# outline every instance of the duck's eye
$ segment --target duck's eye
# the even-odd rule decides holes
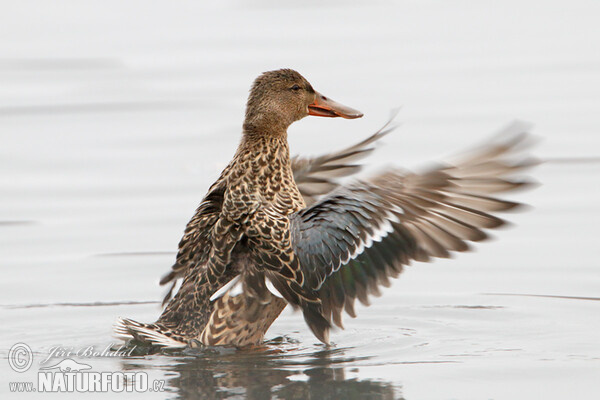
[[[299,85],[295,84],[292,88],[291,86],[291,90],[293,91],[297,91],[301,89]]]

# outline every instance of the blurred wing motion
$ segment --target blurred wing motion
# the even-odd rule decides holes
[[[516,208],[518,203],[497,199],[494,195],[530,185],[528,181],[517,177],[518,173],[536,163],[524,153],[531,141],[525,125],[517,122],[485,145],[458,158],[454,162],[435,166],[416,174],[394,169],[379,174],[366,181],[358,181],[347,186],[339,187],[314,204],[291,217],[293,247],[304,277],[303,291],[312,291],[321,301],[321,315],[329,324],[324,324],[320,315],[314,319],[314,311],[304,310],[305,319],[317,337],[326,342],[331,321],[342,328],[341,312],[345,309],[348,314],[354,317],[354,301],[357,297],[364,304],[368,304],[367,294],[378,294],[378,285],[388,286],[390,277],[396,277],[411,260],[428,261],[433,257],[448,258],[454,252],[462,252],[469,249],[468,241],[477,242],[486,238],[485,229],[497,228],[506,222],[491,214]],[[278,289],[293,305],[305,307],[288,289],[298,286],[291,282],[284,288],[278,281]]]
[[[171,267],[171,271],[163,276],[160,281],[161,285],[172,283],[163,300],[162,305],[165,306],[177,290],[175,290],[178,281],[184,277],[188,270],[199,264],[204,264],[207,262],[211,247],[210,233],[211,229],[218,220],[222,209],[225,186],[221,177],[210,189],[208,193],[198,207],[194,216],[188,223],[183,236],[179,244],[179,248],[175,264]]]
[[[292,169],[296,183],[307,205],[313,204],[319,197],[328,193],[339,186],[338,179],[357,173],[361,170],[361,165],[355,163],[367,156],[375,149],[372,145],[394,129],[392,122],[397,113],[394,113],[386,124],[376,133],[364,140],[343,150],[313,158],[302,158],[297,156],[292,159]],[[206,263],[210,248],[209,231],[219,217],[223,201],[224,186],[220,180],[211,188],[187,226],[183,237],[180,242],[176,262],[172,267],[170,272],[161,278],[160,285],[172,283],[163,300],[163,306],[167,304],[175,292],[177,281],[184,277],[188,269],[198,264]]]
[[[372,145],[380,139],[396,128],[391,124],[396,114],[395,112],[389,120],[379,131],[362,141],[352,146],[336,152],[312,158],[303,158],[296,156],[291,160],[294,179],[302,195],[307,206],[314,204],[320,197],[332,191],[340,185],[338,179],[358,173],[363,166],[355,163],[367,156],[375,149]]]

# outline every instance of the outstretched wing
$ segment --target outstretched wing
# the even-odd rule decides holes
[[[338,179],[357,173],[362,166],[355,163],[370,154],[375,149],[371,145],[393,130],[392,122],[395,115],[394,113],[389,121],[376,133],[357,144],[336,152],[312,158],[304,158],[297,156],[292,159],[292,167],[294,178],[307,205],[313,204],[319,197],[330,192],[340,185]],[[169,272],[160,279],[160,285],[172,284],[163,301],[163,306],[171,299],[178,280],[183,277],[190,268],[199,263],[205,263],[210,250],[209,244],[210,240],[208,236],[211,228],[219,218],[223,201],[225,187],[222,179],[228,170],[225,170],[217,182],[210,188],[209,192],[198,207],[194,216],[188,223],[180,243],[176,261]]]
[[[501,226],[505,221],[491,214],[515,208],[519,203],[497,199],[494,195],[526,186],[531,182],[517,177],[518,173],[534,164],[533,160],[520,152],[529,141],[525,126],[514,125],[493,141],[450,164],[436,166],[419,173],[391,170],[375,176],[369,180],[340,187],[312,206],[292,216],[291,225],[294,252],[301,266],[305,281],[303,290],[313,290],[321,300],[323,318],[342,327],[341,313],[344,309],[353,317],[355,298],[368,305],[368,294],[378,294],[378,285],[389,286],[389,278],[396,277],[411,260],[427,261],[434,257],[447,258],[454,252],[469,250],[468,242],[477,242],[487,237],[484,230]],[[305,312],[305,319],[317,337],[328,337],[321,321],[312,321]]]
[[[171,271],[163,276],[160,281],[161,285],[172,283],[170,288],[163,300],[163,307],[171,298],[178,280],[184,277],[187,271],[195,265],[202,264],[207,261],[211,246],[211,240],[210,236],[211,228],[218,221],[221,211],[224,197],[225,187],[220,178],[211,188],[197,209],[194,215],[187,225],[183,236],[179,244],[179,249],[176,260],[176,263],[172,266]]]
[[[355,174],[361,170],[362,166],[356,162],[367,156],[375,149],[372,145],[380,139],[389,133],[396,127],[391,124],[395,115],[394,113],[389,121],[377,132],[364,140],[352,146],[336,152],[312,158],[303,158],[296,155],[291,161],[294,179],[302,195],[307,206],[314,204],[320,197],[332,191],[340,185],[339,178],[345,177]]]

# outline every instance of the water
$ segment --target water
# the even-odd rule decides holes
[[[165,380],[166,392],[127,395],[148,398],[376,398],[436,399],[597,398],[600,394],[600,251],[598,247],[600,149],[600,58],[599,3],[577,0],[565,5],[558,1],[437,1],[363,4],[356,2],[282,4],[265,0],[252,7],[235,1],[206,6],[195,2],[163,5],[145,2],[16,2],[0,16],[0,138],[0,254],[2,277],[0,281],[1,355],[5,360],[10,347],[21,340],[35,351],[34,368],[18,375],[1,359],[1,397],[9,396],[8,381],[35,381],[40,362],[54,346],[101,349],[112,343],[111,326],[118,315],[152,322],[160,312],[158,278],[171,266],[182,230],[204,193],[229,160],[237,144],[247,89],[254,77],[264,70],[291,66],[305,75],[317,90],[366,113],[362,120],[306,119],[291,127],[290,140],[293,153],[317,154],[363,138],[385,122],[390,109],[403,104],[400,129],[389,137],[372,160],[376,165],[395,163],[412,168],[470,145],[515,118],[534,122],[541,141],[535,155],[548,161],[533,172],[542,187],[512,197],[534,206],[526,213],[508,215],[516,226],[495,233],[496,240],[476,246],[477,252],[430,264],[414,264],[368,308],[358,307],[358,319],[345,318],[346,330],[333,332],[331,349],[319,344],[304,325],[301,316],[287,309],[269,331],[265,348],[240,351],[222,350],[130,357],[76,358],[93,366],[93,371],[144,371],[153,379]]]

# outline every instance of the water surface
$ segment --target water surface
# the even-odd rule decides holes
[[[306,119],[289,129],[293,153],[318,154],[364,138],[385,122],[390,109],[402,105],[401,126],[370,161],[379,166],[394,163],[413,168],[479,141],[516,117],[533,122],[541,142],[535,154],[546,161],[532,173],[542,185],[536,190],[511,197],[534,206],[527,212],[507,216],[515,225],[494,234],[496,239],[476,246],[477,252],[430,264],[414,264],[368,308],[357,307],[358,319],[345,318],[346,330],[332,332],[333,347],[325,347],[312,336],[299,315],[287,309],[269,331],[265,347],[240,351],[226,349],[88,360],[95,371],[143,371],[166,382],[166,392],[126,395],[147,398],[213,398],[532,399],[594,399],[600,397],[600,257],[597,228],[600,224],[600,114],[600,32],[597,27],[600,3],[580,0],[565,3],[558,1],[402,1],[390,3],[305,2],[301,5],[264,1],[251,7],[235,0],[214,5],[135,2],[16,2],[0,18],[0,263],[1,397],[9,396],[7,381],[34,380],[41,361],[53,346],[104,348],[112,343],[111,326],[118,315],[151,322],[160,314],[158,278],[171,266],[184,227],[205,192],[232,156],[238,141],[247,89],[254,77],[264,70],[290,66],[302,72],[318,90],[365,113],[363,120]],[[15,342],[27,342],[35,352],[34,368],[22,375],[12,371],[4,359]]]

